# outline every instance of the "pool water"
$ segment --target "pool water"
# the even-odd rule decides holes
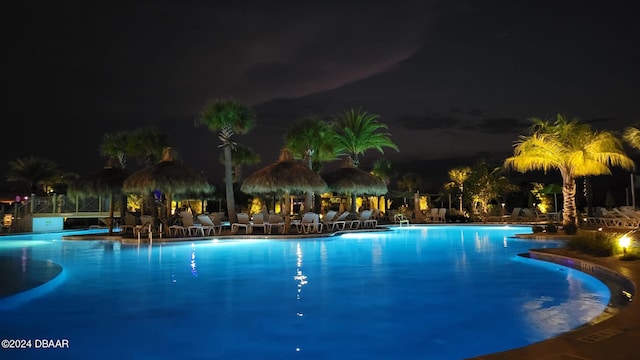
[[[384,232],[357,233],[321,238],[258,240],[211,240],[182,243],[129,245],[108,241],[61,241],[61,235],[40,235],[0,238],[0,256],[14,256],[53,262],[64,267],[60,275],[46,285],[0,300],[0,339],[37,339],[68,340],[68,349],[2,349],[2,358],[9,358],[210,359],[461,359],[524,346],[566,332],[590,321],[604,310],[611,296],[607,287],[595,278],[570,268],[517,256],[532,248],[559,247],[562,242],[515,239],[514,234],[531,232],[530,227],[450,226],[417,226]]]

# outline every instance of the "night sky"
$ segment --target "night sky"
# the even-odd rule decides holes
[[[222,182],[217,135],[194,124],[198,114],[210,100],[232,97],[254,107],[257,126],[248,134],[235,139],[261,154],[262,162],[245,170],[245,175],[276,160],[289,124],[310,114],[324,117],[356,107],[381,116],[401,151],[385,150],[385,157],[423,173],[431,160],[452,167],[476,157],[503,159],[512,152],[513,141],[530,126],[530,117],[551,118],[558,113],[587,122],[598,128],[618,131],[627,126],[640,123],[640,59],[638,5],[631,1],[321,1],[129,1],[124,2],[94,1],[16,2],[2,13],[3,53],[2,99],[3,145],[0,174],[5,174],[9,161],[32,155],[56,161],[62,170],[84,175],[100,169],[106,162],[98,153],[103,134],[153,126],[167,134],[186,164],[207,174],[214,182]],[[382,155],[369,151],[362,160],[365,167]]]

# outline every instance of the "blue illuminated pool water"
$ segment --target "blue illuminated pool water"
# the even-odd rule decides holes
[[[530,227],[427,226],[313,239],[201,241],[190,243],[128,245],[106,241],[61,241],[61,234],[0,238],[0,256],[13,255],[56,262],[65,268],[59,277],[42,287],[0,300],[0,339],[68,339],[69,349],[0,349],[3,358],[7,358],[221,359],[460,359],[519,347],[560,334],[590,321],[604,310],[611,296],[605,284],[583,273],[554,264],[518,257],[531,248],[558,247],[560,242],[513,239],[513,234],[530,232]]]

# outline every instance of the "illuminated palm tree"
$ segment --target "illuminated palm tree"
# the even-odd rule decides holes
[[[337,156],[336,150],[337,146],[334,130],[329,123],[314,117],[309,117],[298,121],[291,126],[285,135],[285,147],[291,151],[294,159],[303,159],[309,169],[319,173],[322,167],[322,162],[335,160]],[[311,210],[313,194],[312,192],[306,192],[305,208]]]
[[[467,179],[471,173],[471,167],[459,167],[449,170],[448,174],[451,181],[445,185],[445,189],[457,189],[459,192],[459,210],[461,214],[463,211],[463,206],[464,184]]]
[[[591,175],[612,175],[609,166],[618,166],[630,170],[635,168],[635,164],[624,152],[621,141],[608,131],[594,131],[588,124],[581,124],[576,120],[568,121],[559,113],[555,122],[545,121],[536,118],[528,136],[520,136],[514,145],[514,156],[507,158],[504,163],[505,167],[521,172],[540,170],[547,171],[555,168],[560,172],[563,182],[563,225],[578,225],[577,212],[575,199],[576,191],[576,178]]]
[[[640,149],[640,128],[636,127],[629,127],[627,128],[626,128],[623,135],[623,139],[631,146],[636,149]]]
[[[333,124],[336,136],[338,147],[338,152],[352,157],[355,166],[358,167],[359,163],[359,155],[363,155],[368,150],[373,149],[378,150],[382,155],[385,147],[399,151],[398,147],[391,139],[389,133],[380,132],[378,131],[388,129],[388,126],[378,121],[379,115],[370,114],[365,111],[350,109],[341,114],[337,115]]]
[[[233,181],[233,168],[232,151],[237,145],[232,139],[233,134],[246,134],[253,126],[255,121],[253,112],[250,107],[232,99],[225,100],[215,100],[205,107],[197,121],[198,124],[207,126],[213,132],[219,132],[218,137],[222,143],[218,147],[223,149],[225,164],[225,185],[228,215],[229,221],[236,222],[236,214]]]

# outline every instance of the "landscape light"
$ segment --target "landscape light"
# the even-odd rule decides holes
[[[620,245],[623,249],[623,255],[626,256],[626,250],[627,248],[630,244],[631,239],[626,235],[625,235],[618,239],[619,246]]]

